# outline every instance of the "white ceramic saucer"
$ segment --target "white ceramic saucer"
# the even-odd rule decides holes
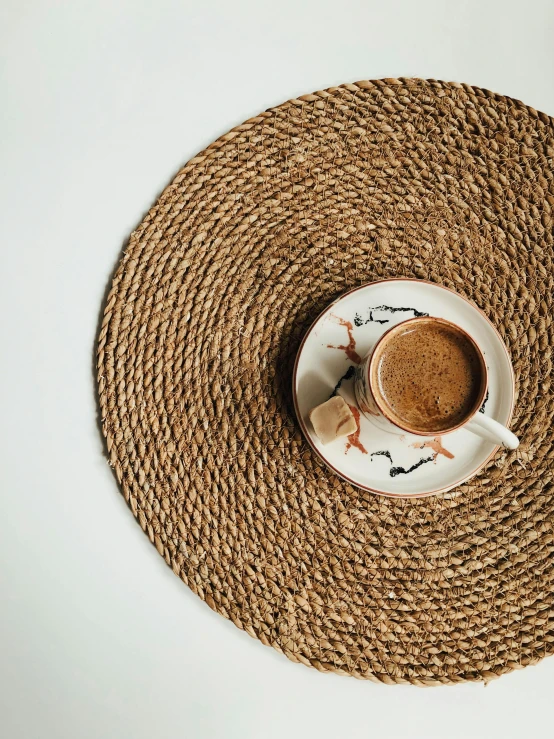
[[[475,339],[484,353],[489,372],[489,393],[481,411],[508,426],[511,419],[514,397],[514,379],[510,358],[499,334],[484,314],[464,297],[444,287],[423,280],[393,279],[368,284],[347,293],[330,305],[315,321],[302,341],[295,364],[293,379],[293,393],[296,412],[302,430],[311,447],[331,469],[344,479],[365,490],[392,497],[417,497],[444,492],[468,480],[480,470],[498,449],[494,444],[479,438],[463,428],[436,438],[397,435],[380,430],[362,415],[356,407],[353,383],[354,369],[380,335],[395,324],[421,314],[442,317],[459,325]],[[354,409],[359,425],[358,433],[323,446],[316,436],[308,419],[308,411],[329,398],[333,392],[339,393]]]

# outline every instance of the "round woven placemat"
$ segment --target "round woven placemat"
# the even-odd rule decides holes
[[[344,85],[289,101],[252,119],[223,136],[184,166],[133,234],[115,274],[98,340],[99,403],[111,463],[134,515],[167,563],[209,606],[264,643],[305,665],[390,683],[434,684],[488,679],[537,661],[554,650],[554,450],[551,426],[554,410],[552,381],[553,299],[554,120],[514,100],[472,86],[432,81],[391,79]],[[515,365],[517,400],[513,428],[523,441],[516,453],[499,453],[481,474],[449,495],[419,500],[391,500],[360,492],[328,471],[304,442],[294,415],[291,396],[291,368],[303,333],[321,310],[344,291],[370,281],[399,275],[429,279],[459,291],[482,308],[503,336]]]

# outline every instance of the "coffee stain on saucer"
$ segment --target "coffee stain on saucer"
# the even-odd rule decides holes
[[[363,454],[367,454],[368,452],[360,441],[360,412],[357,407],[350,404],[348,405],[354,417],[356,424],[356,431],[351,434],[347,436],[347,443],[345,449],[345,454],[348,454],[349,449],[353,446],[360,450]]]
[[[356,341],[353,335],[353,323],[333,314],[329,315],[333,321],[346,328],[349,341],[349,344],[335,346],[331,345],[327,345],[328,348],[337,349],[344,351],[348,359],[356,364],[360,364],[363,360],[356,351]]]
[[[422,443],[418,442],[411,444],[412,447],[420,449],[429,448],[433,451],[435,463],[438,456],[442,455],[449,459],[453,459],[454,455],[442,445],[442,440],[441,436],[436,436],[432,440],[428,440]]]

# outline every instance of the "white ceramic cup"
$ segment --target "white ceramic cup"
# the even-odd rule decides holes
[[[407,433],[419,436],[436,436],[450,433],[460,428],[464,428],[480,437],[509,449],[516,449],[519,444],[518,438],[508,429],[497,421],[479,412],[486,397],[488,388],[488,371],[483,353],[477,343],[465,330],[453,323],[442,318],[428,317],[417,317],[396,325],[383,334],[370,350],[356,370],[355,381],[355,391],[358,407],[365,417],[383,431],[402,435]],[[482,378],[479,395],[467,416],[454,426],[446,429],[423,431],[404,425],[393,414],[378,389],[376,366],[376,360],[386,348],[386,344],[400,331],[404,331],[409,324],[430,321],[440,323],[452,328],[472,344],[480,360]]]

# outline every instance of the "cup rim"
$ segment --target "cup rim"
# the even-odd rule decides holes
[[[484,354],[476,340],[464,329],[457,324],[446,319],[434,316],[417,316],[392,326],[383,333],[374,346],[370,360],[367,364],[365,371],[367,383],[377,407],[384,417],[396,427],[408,433],[420,436],[442,436],[453,432],[465,426],[479,411],[485,399],[488,390],[489,374]],[[453,426],[441,430],[425,431],[400,423],[396,418],[392,418],[389,410],[379,392],[375,392],[374,382],[372,381],[373,371],[378,354],[378,350],[392,333],[410,324],[430,321],[442,324],[453,328],[465,337],[472,345],[476,351],[480,361],[484,379],[478,398],[470,413],[460,422]]]

